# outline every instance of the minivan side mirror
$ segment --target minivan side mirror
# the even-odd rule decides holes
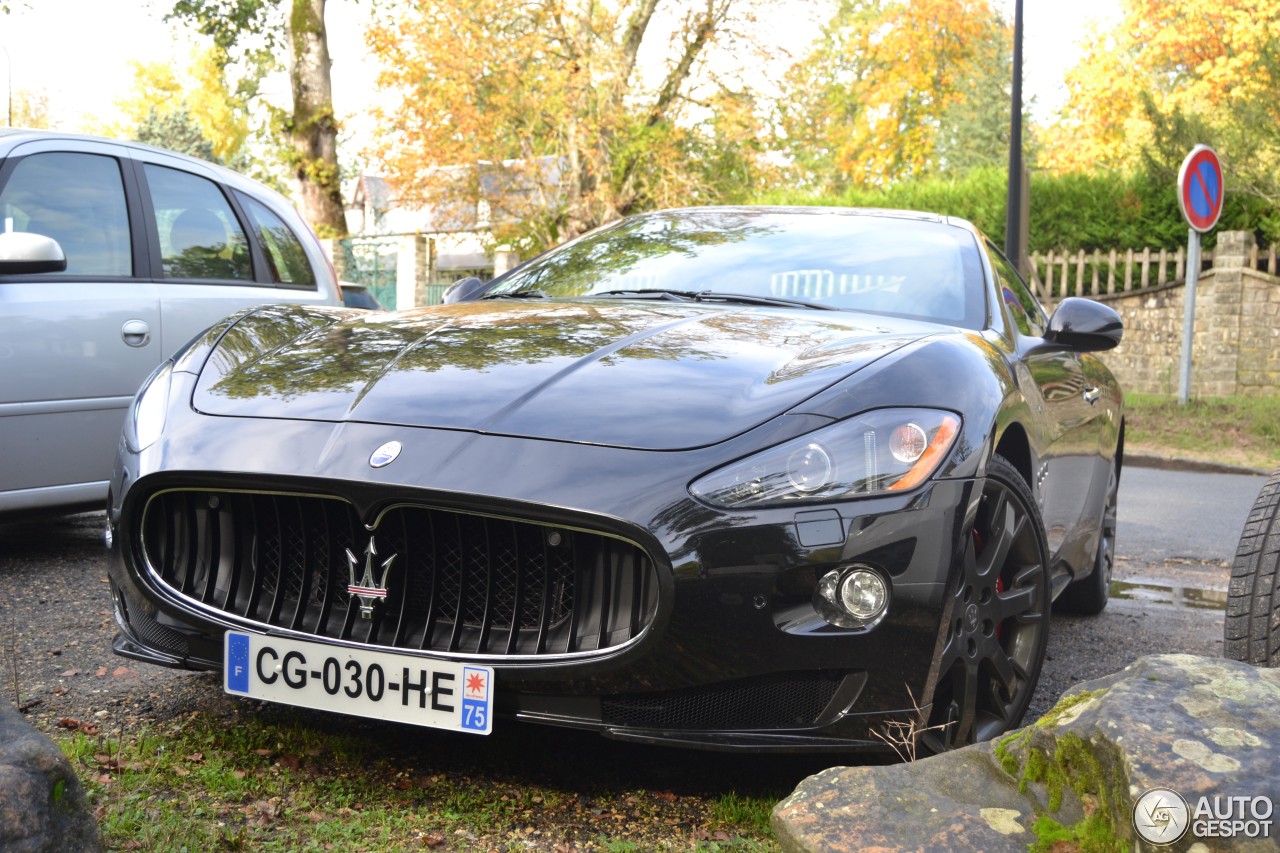
[[[1067,297],[1061,301],[1050,318],[1048,329],[1044,337],[1048,341],[1082,352],[1101,351],[1116,347],[1121,341],[1123,333],[1123,320],[1117,312],[1104,304],[1082,297]]]
[[[65,272],[67,265],[65,254],[57,241],[50,237],[28,232],[0,232],[0,275]]]
[[[479,297],[489,283],[477,277],[469,277],[457,281],[445,290],[441,300],[442,304],[447,304],[471,301]]]

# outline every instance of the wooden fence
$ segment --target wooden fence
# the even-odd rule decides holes
[[[1066,251],[1031,255],[1031,283],[1034,293],[1042,300],[1055,300],[1068,296],[1098,296],[1140,290],[1185,280],[1186,251],[1183,247],[1173,251],[1146,248],[1141,250],[1081,251],[1070,253]],[[1267,248],[1251,247],[1248,267],[1274,275],[1280,275],[1279,245],[1274,244]],[[1213,267],[1213,250],[1203,250],[1201,254],[1201,272]]]

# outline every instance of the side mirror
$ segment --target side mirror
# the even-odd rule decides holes
[[[444,293],[441,300],[441,304],[447,304],[472,301],[478,298],[490,283],[477,277],[470,277],[454,282]]]
[[[1117,312],[1104,304],[1082,297],[1069,297],[1063,299],[1051,316],[1045,337],[1047,341],[1069,347],[1080,352],[1102,351],[1116,347],[1123,338],[1123,321]]]
[[[0,232],[0,275],[65,272],[67,264],[65,254],[56,240],[42,235],[28,232]]]

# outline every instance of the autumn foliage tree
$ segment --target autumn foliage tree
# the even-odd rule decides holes
[[[1223,161],[1231,190],[1243,191],[1280,206],[1280,98],[1280,0],[1123,0],[1123,16],[1115,29],[1095,31],[1079,64],[1067,76],[1069,99],[1058,121],[1041,134],[1044,145],[1040,166],[1059,171],[1148,168],[1171,172],[1197,141],[1214,145]]]
[[[288,142],[284,154],[296,186],[300,208],[313,227],[324,236],[345,236],[346,230],[337,153],[338,124],[333,110],[330,62],[324,16],[326,0],[174,0],[170,18],[191,23],[201,34],[211,37],[224,59],[223,70],[228,72],[233,61],[249,71],[242,76],[238,94],[244,99],[257,101],[261,94],[258,85],[265,74],[277,68],[282,52],[292,94],[290,108],[276,115],[276,124]]]
[[[486,210],[495,238],[528,251],[549,246],[634,210],[720,200],[718,183],[739,181],[758,143],[750,94],[710,86],[703,71],[710,51],[732,46],[746,17],[741,0],[615,0],[419,0],[371,30],[370,45],[382,64],[381,84],[400,94],[395,106],[381,110],[378,121],[384,132],[372,153],[384,166],[401,202],[431,205],[443,216]],[[655,58],[642,69],[641,55]]]
[[[252,171],[246,146],[252,130],[249,103],[229,86],[224,71],[227,56],[219,47],[212,45],[194,52],[186,69],[167,63],[133,63],[134,80],[129,94],[116,103],[124,117],[124,125],[110,130],[116,134],[135,137],[141,141],[200,157],[245,171]]]
[[[806,180],[823,189],[838,190],[846,186],[876,186],[934,174],[948,169],[989,164],[1007,159],[1008,96],[1011,32],[986,0],[840,0],[814,51],[791,69],[787,79],[788,95],[778,113],[782,143]]]

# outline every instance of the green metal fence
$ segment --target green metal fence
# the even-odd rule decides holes
[[[348,238],[339,241],[344,261],[344,280],[364,285],[383,306],[391,310],[396,309],[396,285],[398,240],[394,238]]]

